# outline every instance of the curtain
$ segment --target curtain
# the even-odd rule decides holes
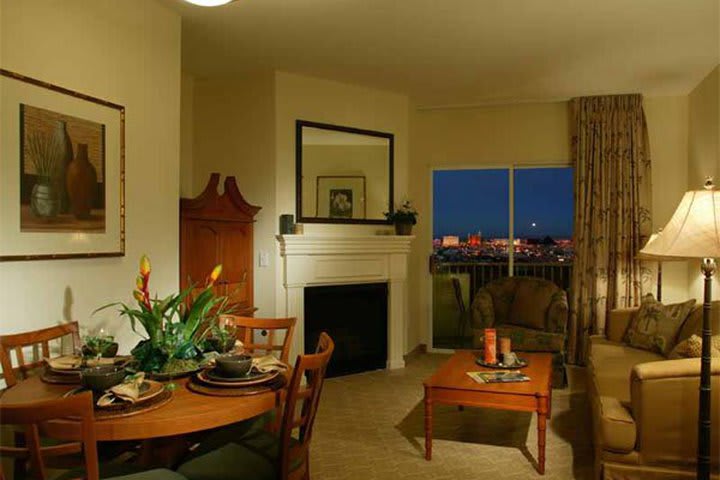
[[[603,333],[607,314],[612,309],[637,305],[644,292],[651,288],[651,272],[642,267],[636,256],[648,238],[651,231],[651,162],[646,122],[640,94],[575,98],[571,102],[571,152],[575,173],[574,205],[575,209],[574,238],[575,254],[570,295],[571,299],[570,323],[568,331],[568,362],[584,364],[589,334]]]

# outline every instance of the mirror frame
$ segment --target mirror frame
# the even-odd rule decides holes
[[[297,119],[296,124],[296,223],[346,224],[361,224],[388,225],[393,223],[386,219],[363,219],[341,218],[306,217],[302,216],[302,149],[303,127],[308,127],[349,133],[383,138],[389,141],[388,153],[389,175],[388,196],[389,202],[386,208],[391,212],[394,207],[394,135],[390,133],[335,125]]]

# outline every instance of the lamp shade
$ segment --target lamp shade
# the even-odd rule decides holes
[[[668,223],[655,238],[651,237],[640,253],[641,257],[658,259],[709,258],[720,258],[720,191],[714,190],[711,180],[707,180],[704,190],[688,191],[683,197],[679,205]]]
[[[657,256],[645,253],[644,250],[649,246],[655,241],[656,241],[659,236],[659,232],[657,233],[653,233],[650,237],[645,245],[640,251],[636,257],[641,260],[661,260],[665,257],[657,257]]]

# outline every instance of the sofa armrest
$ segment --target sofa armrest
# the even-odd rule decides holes
[[[565,333],[567,328],[569,307],[568,306],[567,295],[564,290],[560,290],[553,294],[548,310],[546,322],[546,331],[553,333]]]
[[[471,315],[472,327],[477,330],[491,327],[495,324],[494,313],[494,309],[492,297],[488,290],[481,288],[476,293],[471,306]]]
[[[613,309],[608,315],[606,319],[605,333],[608,340],[616,342],[622,342],[625,333],[633,316],[638,310],[638,308],[627,308],[623,309]]]
[[[696,456],[698,411],[698,391],[700,371],[700,358],[665,360],[634,365],[630,377],[632,414],[637,426],[637,448],[643,461],[653,463],[686,463]],[[720,362],[714,362],[711,368],[712,396],[712,404],[717,405],[720,398]],[[714,409],[711,421],[713,442],[720,440],[720,409]],[[717,458],[712,462],[717,466]]]
[[[624,405],[617,398],[605,396],[600,396],[598,400],[599,402],[599,425],[603,448],[612,451],[623,453],[629,453],[635,449],[637,432],[636,429],[636,424],[628,408]]]

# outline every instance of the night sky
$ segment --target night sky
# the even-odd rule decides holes
[[[469,233],[481,231],[484,238],[508,238],[509,204],[509,171],[504,169],[483,169],[479,170],[443,170],[433,172],[433,236],[437,238],[447,235],[457,235],[464,237]],[[515,169],[515,238],[521,238],[550,236],[554,238],[571,238],[573,226],[573,168],[531,168],[533,169]]]

